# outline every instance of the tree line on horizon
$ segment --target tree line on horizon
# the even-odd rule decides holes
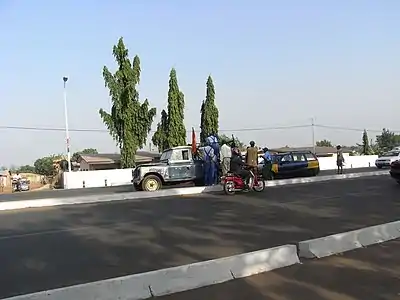
[[[400,145],[400,134],[396,134],[388,129],[383,127],[381,134],[377,135],[375,141],[369,139],[367,130],[363,131],[361,142],[353,146],[349,146],[341,145],[343,147],[352,149],[353,151],[362,155],[379,155],[389,151]],[[325,139],[316,142],[316,147],[335,147],[330,140]]]

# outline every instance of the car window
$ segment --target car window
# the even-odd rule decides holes
[[[309,153],[305,153],[305,156],[309,162],[310,161],[317,160],[317,159],[314,155],[313,153],[307,152]]]
[[[182,159],[185,160],[189,160],[189,150],[183,150],[182,153]]]
[[[189,160],[189,150],[185,149],[180,151],[176,150],[173,151],[172,154],[171,160],[176,161]]]
[[[283,156],[281,160],[281,162],[292,162],[293,160],[293,159],[291,154],[287,154]]]
[[[293,160],[296,162],[306,161],[306,159],[303,153],[294,153],[293,156]]]
[[[382,156],[382,157],[386,157],[399,156],[400,152],[396,151],[391,151],[389,152],[388,152],[383,155]]]

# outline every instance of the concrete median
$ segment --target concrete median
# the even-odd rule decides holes
[[[114,299],[125,300],[136,300],[147,299],[156,296],[166,295],[202,287],[220,283],[235,279],[254,275],[299,263],[299,259],[297,253],[297,247],[294,245],[284,245],[278,247],[222,258],[154,271],[79,285],[58,289],[4,299],[2,300],[69,300],[73,299],[90,300],[110,300]]]
[[[299,242],[298,247],[300,258],[319,258],[341,253],[363,247],[395,239],[400,237],[400,221],[393,222],[369,227],[368,227],[352,231],[341,233],[319,238]]]

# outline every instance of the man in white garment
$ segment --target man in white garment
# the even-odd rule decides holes
[[[231,160],[232,152],[231,147],[224,143],[220,148],[220,156],[222,171],[223,175],[226,175],[230,168],[230,158]]]
[[[13,182],[14,181],[17,181],[21,179],[22,178],[20,174],[18,173],[20,172],[16,172],[12,177]]]

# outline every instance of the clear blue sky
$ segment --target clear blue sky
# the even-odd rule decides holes
[[[142,64],[141,99],[147,98],[160,111],[165,107],[169,72],[171,67],[176,67],[180,86],[186,97],[186,125],[199,127],[199,108],[205,93],[205,80],[210,73],[215,81],[221,129],[307,124],[315,116],[316,123],[349,127],[379,129],[386,127],[397,131],[400,127],[398,113],[400,109],[400,0],[360,0],[322,1],[318,0],[256,1],[252,0],[188,1],[179,0],[93,1],[0,0],[0,95],[1,99],[0,125],[17,126],[64,127],[62,88],[62,76],[69,75],[68,90],[70,128],[104,128],[98,114],[98,108],[108,108],[110,104],[102,77],[103,64],[113,68],[112,47],[122,35],[132,55],[139,54]],[[0,165],[32,163],[36,158],[52,153],[66,152],[64,132],[43,132],[0,129],[1,141]],[[278,146],[311,146],[311,129],[303,129],[236,132],[244,142],[255,140],[259,145]],[[115,152],[115,147],[107,133],[81,133],[71,132],[72,152],[87,147],[94,147],[103,152]],[[333,143],[352,144],[360,141],[361,132],[317,129],[316,139],[329,138]]]

